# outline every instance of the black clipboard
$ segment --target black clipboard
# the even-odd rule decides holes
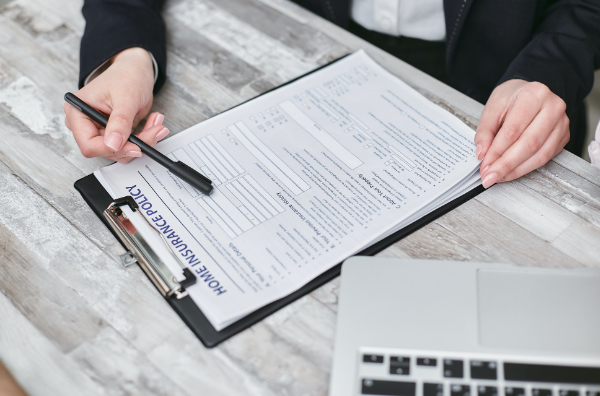
[[[339,276],[341,269],[341,262],[320,275],[298,290],[283,298],[267,305],[257,310],[219,331],[214,328],[189,295],[179,299],[174,295],[165,298],[169,304],[206,347],[211,348],[260,321],[282,308]],[[478,186],[404,228],[363,250],[356,255],[372,256],[424,226],[479,194],[485,190],[482,186]],[[121,243],[127,249],[123,241],[115,232],[109,224],[103,213],[114,201],[94,175],[91,174],[75,182],[74,186],[94,212]],[[304,77],[342,59],[334,61],[260,95],[261,96]]]

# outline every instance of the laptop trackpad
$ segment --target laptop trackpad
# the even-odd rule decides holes
[[[600,354],[600,338],[597,333],[600,328],[600,275],[576,273],[547,274],[520,272],[505,270],[479,269],[477,275],[478,288],[479,340],[481,346],[510,350],[515,349],[533,351],[582,353],[587,354]]]

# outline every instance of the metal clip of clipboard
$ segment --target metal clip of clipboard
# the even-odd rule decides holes
[[[108,222],[128,250],[126,254],[121,256],[122,261],[125,266],[129,265],[137,261],[139,265],[149,278],[164,296],[166,298],[173,296],[180,299],[188,295],[186,288],[196,283],[196,277],[175,255],[166,241],[165,242],[168,248],[182,268],[185,279],[180,283],[166,265],[148,244],[144,238],[137,230],[131,221],[125,215],[120,207],[126,205],[130,207],[134,212],[138,209],[138,205],[131,196],[126,196],[115,200],[103,213]],[[142,213],[138,211],[143,218],[148,221]],[[148,222],[152,228],[158,232],[152,225]]]

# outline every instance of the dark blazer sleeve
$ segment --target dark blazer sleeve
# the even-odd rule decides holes
[[[165,0],[85,0],[82,12],[86,22],[84,34],[81,40],[79,86],[81,88],[86,77],[104,62],[122,50],[133,47],[140,47],[149,51],[154,57],[158,65],[158,77],[154,88],[154,92],[158,91],[165,81],[166,75],[166,39],[164,22],[161,16],[161,10]]]
[[[554,0],[545,11],[539,24],[533,33],[532,39],[511,63],[499,83],[515,78],[530,81],[538,81],[548,86],[550,90],[563,99],[567,105],[567,116],[571,115],[573,110],[587,95],[591,90],[594,80],[594,70],[600,68],[600,0]]]

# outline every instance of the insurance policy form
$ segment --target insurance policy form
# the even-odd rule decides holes
[[[155,147],[173,159],[182,161],[210,178],[215,188],[210,196],[203,195],[145,156],[125,165],[115,164],[96,171],[96,176],[114,199],[131,194],[155,231],[138,219],[131,219],[150,240],[161,233],[179,260],[196,274],[199,282],[188,289],[191,297],[218,330],[259,308],[291,293],[340,262],[479,184],[478,163],[474,155],[474,132],[454,116],[434,104],[378,65],[363,52],[359,51],[323,69],[194,126]],[[174,273],[181,273],[181,267],[168,252],[160,254]],[[163,244],[159,236],[155,244]]]

